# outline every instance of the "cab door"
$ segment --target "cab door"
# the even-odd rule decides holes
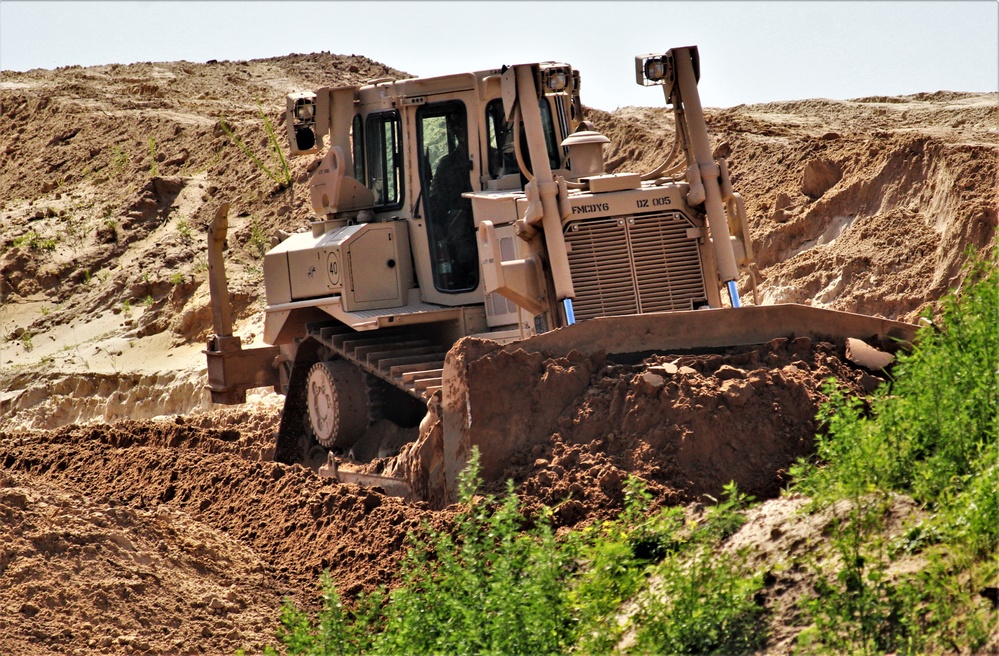
[[[454,295],[475,291],[479,284],[479,265],[471,203],[462,194],[473,191],[473,160],[470,148],[468,112],[464,102],[458,99],[425,103],[416,111],[417,154],[423,213],[429,249],[431,274],[435,291],[445,294]],[[478,138],[470,142],[478,147]]]

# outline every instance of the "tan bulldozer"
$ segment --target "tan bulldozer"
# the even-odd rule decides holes
[[[742,197],[733,189],[726,160],[713,157],[697,87],[700,71],[697,47],[690,46],[635,58],[636,83],[662,88],[675,117],[675,138],[661,165],[648,173],[605,173],[603,147],[609,140],[584,119],[579,72],[564,63],[547,62],[430,78],[392,80],[288,94],[286,119],[291,155],[321,156],[308,184],[313,212],[311,231],[288,235],[265,255],[265,348],[244,349],[232,332],[222,257],[226,208],[218,212],[208,246],[216,332],[207,345],[209,387],[214,403],[243,403],[247,389],[270,386],[286,396],[275,458],[284,462],[301,461],[310,450],[360,454],[374,422],[387,419],[405,427],[422,423],[420,464],[401,463],[388,478],[325,470],[346,480],[379,485],[393,493],[442,503],[454,497],[458,476],[474,446],[479,448],[485,478],[500,476],[504,460],[524,443],[495,416],[485,423],[476,413],[483,396],[517,393],[491,387],[479,359],[498,352],[589,353],[626,354],[723,348],[763,343],[779,337],[857,338],[878,348],[913,339],[915,326],[878,318],[798,305],[743,305],[737,286],[740,275],[754,293],[759,280]],[[400,458],[416,458],[412,445]]]

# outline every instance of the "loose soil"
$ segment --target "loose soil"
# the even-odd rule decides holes
[[[451,510],[410,503],[272,461],[282,398],[260,391],[244,406],[216,409],[205,400],[203,343],[211,329],[204,254],[207,226],[219,203],[231,202],[227,263],[236,327],[245,344],[261,343],[263,295],[261,257],[275,232],[308,227],[307,158],[290,161],[293,186],[284,192],[224,134],[222,120],[266,163],[270,162],[261,110],[280,133],[284,92],[407,75],[364,57],[319,53],[250,61],[146,63],[0,73],[0,454],[0,650],[6,653],[215,654],[272,643],[279,606],[285,595],[314,606],[319,572],[327,569],[347,597],[392,581],[409,532],[447,525]],[[967,252],[990,249],[996,235],[999,182],[997,95],[940,92],[839,101],[819,99],[707,110],[716,155],[727,157],[736,189],[744,196],[761,272],[760,303],[795,302],[913,321],[960,281]],[[753,544],[758,562],[776,562],[789,549],[821,542],[822,519],[800,519],[795,499],[777,498],[794,459],[810,453],[826,379],[862,395],[882,381],[846,360],[843,344],[797,340],[708,355],[656,354],[632,363],[584,354],[558,359],[528,353],[503,360],[502,374],[524,386],[532,438],[501,471],[530,506],[552,505],[560,531],[614,515],[622,507],[625,476],[644,478],[658,506],[700,502],[732,480],[765,503],[732,544]],[[645,171],[659,164],[674,135],[666,109],[627,108],[587,115],[609,139],[609,170]],[[796,629],[791,611],[779,615],[771,652],[789,652]],[[787,577],[771,588],[770,607],[787,608],[804,583]],[[369,464],[370,471],[389,471],[397,462],[385,458]],[[916,512],[900,500],[899,516]]]

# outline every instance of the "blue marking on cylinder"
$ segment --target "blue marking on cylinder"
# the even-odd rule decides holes
[[[567,298],[563,302],[563,303],[568,326],[576,323],[571,299]]]
[[[728,291],[733,308],[737,308],[741,307],[741,304],[735,281],[727,281],[727,287]]]

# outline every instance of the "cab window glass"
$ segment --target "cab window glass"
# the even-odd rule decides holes
[[[502,99],[494,99],[487,104],[486,112],[487,134],[487,155],[490,177],[495,179],[506,175],[519,173],[513,146],[513,123],[505,121]],[[550,168],[556,169],[561,167],[560,155],[550,106],[546,97],[542,97],[539,102],[543,129]],[[526,166],[531,169],[530,156],[522,121],[520,127],[520,150]]]
[[[398,112],[387,112],[369,116],[365,124],[366,158],[368,178],[367,185],[374,193],[376,207],[388,208],[401,206],[401,128]]]
[[[486,110],[487,118],[487,152],[488,166],[490,177],[494,179],[507,175],[519,173],[514,147],[513,124],[505,120],[502,99],[496,99],[488,103]]]
[[[467,116],[464,104],[456,100],[425,104],[417,110],[417,145],[420,156],[420,178],[435,289],[447,293],[459,293],[473,290],[478,286],[479,268],[471,201],[461,195],[473,190],[470,177],[472,169],[468,144]]]
[[[543,130],[545,135],[546,147],[548,152],[549,164],[552,169],[557,169],[561,167],[561,162],[552,114],[549,102],[547,97],[542,96],[539,105],[541,112]]]
[[[360,115],[356,115],[353,120],[351,134],[351,141],[354,171],[354,179],[366,186],[364,144],[363,137],[363,120]]]

